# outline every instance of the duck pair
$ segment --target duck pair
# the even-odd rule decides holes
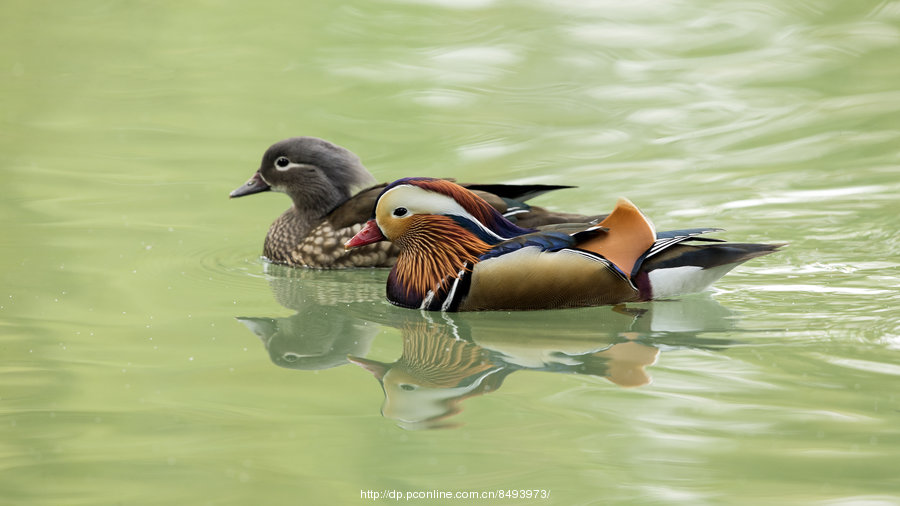
[[[387,281],[387,298],[398,306],[428,310],[457,311],[555,309],[649,300],[702,291],[740,263],[777,250],[782,244],[729,243],[700,236],[717,228],[700,228],[661,232],[627,199],[621,199],[609,215],[596,217],[552,212],[525,204],[528,199],[545,192],[568,187],[541,185],[460,185],[446,179],[406,178],[378,186],[352,152],[318,138],[300,137],[280,142],[267,149],[258,172],[244,185],[233,192],[232,198],[274,189],[289,194],[294,204],[273,223],[265,240],[264,255],[275,263],[322,268],[393,266]]]
[[[294,137],[274,144],[264,153],[260,167],[246,183],[231,192],[230,197],[235,198],[267,191],[286,193],[294,204],[272,223],[265,238],[263,254],[272,263],[319,269],[338,269],[360,267],[389,267],[395,264],[400,249],[386,242],[346,251],[343,244],[359,231],[371,216],[377,198],[387,185],[378,183],[353,152],[315,137]],[[572,187],[551,185],[467,184],[465,188],[474,192],[507,218],[525,227],[536,227],[569,222],[589,222],[599,217],[555,212],[525,204],[528,200],[546,192]]]

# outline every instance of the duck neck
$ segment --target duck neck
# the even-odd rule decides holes
[[[427,297],[437,301],[445,299],[454,280],[464,272],[471,270],[480,256],[489,250],[491,246],[466,229],[459,226],[452,218],[440,216],[433,216],[426,218],[419,218],[411,224],[405,235],[395,242],[400,248],[398,259],[390,274],[388,282],[388,297],[393,303],[406,307],[419,308]]]

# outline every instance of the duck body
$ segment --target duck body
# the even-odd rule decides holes
[[[264,154],[259,169],[245,184],[231,192],[230,197],[235,198],[268,191],[284,192],[291,197],[292,205],[271,224],[264,242],[263,255],[271,262],[290,266],[329,269],[361,267],[391,267],[395,262],[400,250],[387,241],[348,251],[342,245],[361,230],[368,219],[378,197],[387,185],[378,183],[355,154],[344,148],[315,137],[295,137],[273,144]],[[469,184],[464,186],[475,192],[499,212],[524,226],[533,227],[572,222],[588,222],[599,217],[555,212],[525,204],[527,200],[546,192],[571,187],[558,185]]]
[[[511,223],[475,195],[452,182],[425,178],[406,178],[387,185],[378,198],[374,217],[346,246],[351,248],[388,239],[399,247],[399,257],[387,280],[387,298],[396,305],[427,310],[459,311],[555,309],[642,301],[701,291],[741,262],[775,251],[781,245],[728,243],[700,236],[719,229],[703,228],[657,233],[651,222],[630,202],[621,198],[612,213],[598,224],[562,226],[554,230],[534,230]]]

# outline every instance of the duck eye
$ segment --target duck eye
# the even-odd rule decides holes
[[[277,158],[275,162],[276,166],[283,168],[287,167],[290,163],[289,159],[286,157],[282,156],[278,158]]]
[[[393,214],[394,216],[399,217],[405,216],[408,212],[409,211],[405,208],[403,207],[399,207],[394,209]]]

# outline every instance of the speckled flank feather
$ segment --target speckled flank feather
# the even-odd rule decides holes
[[[291,256],[293,264],[308,267],[322,269],[337,269],[351,267],[388,267],[394,265],[399,251],[397,247],[388,242],[379,242],[349,251],[344,250],[343,244],[363,228],[362,223],[336,230],[326,221],[316,228],[293,249]]]
[[[297,238],[297,234],[302,228],[294,224],[293,211],[289,210],[273,224],[267,235],[263,255],[274,263],[320,269],[338,269],[352,267],[388,267],[394,265],[399,250],[387,241],[348,251],[343,248],[343,242],[350,238],[362,228],[363,223],[357,223],[336,230],[330,221],[323,221],[304,236]]]

